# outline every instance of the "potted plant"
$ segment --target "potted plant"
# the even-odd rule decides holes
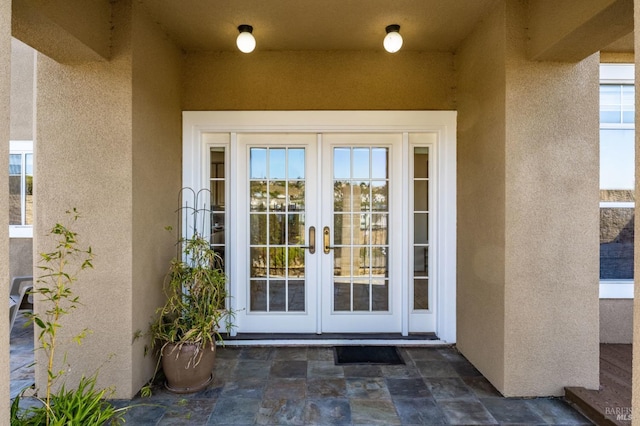
[[[153,343],[160,346],[160,360],[167,380],[165,386],[171,391],[178,393],[186,393],[195,392],[206,387],[212,379],[216,349],[216,341],[222,342],[221,330],[229,331],[231,327],[232,312],[226,308],[228,293],[226,284],[227,280],[221,265],[222,259],[213,249],[208,240],[195,231],[193,236],[181,240],[182,251],[181,258],[177,258],[172,261],[165,281],[166,303],[157,310],[157,318],[151,326],[151,335]]]

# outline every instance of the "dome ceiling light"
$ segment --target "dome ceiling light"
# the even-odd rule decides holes
[[[386,35],[383,42],[384,47],[387,52],[392,53],[399,51],[402,46],[403,42],[403,38],[399,33],[400,25],[395,24],[386,26]]]
[[[236,39],[236,43],[239,50],[244,53],[251,53],[255,49],[256,45],[256,41],[252,33],[253,27],[250,25],[243,24],[238,26],[238,29],[240,33]]]

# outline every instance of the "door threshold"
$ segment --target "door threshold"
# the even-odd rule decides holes
[[[224,346],[325,346],[348,345],[369,345],[392,346],[434,346],[451,345],[451,343],[441,340],[433,333],[422,333],[403,336],[397,333],[378,334],[346,333],[302,334],[274,334],[252,333],[240,333],[235,336],[224,336]]]

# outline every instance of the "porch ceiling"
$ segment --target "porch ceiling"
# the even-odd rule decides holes
[[[500,0],[306,0],[271,0],[267,1],[245,0],[222,1],[182,0],[139,0],[150,15],[184,51],[236,51],[235,42],[238,24],[253,25],[258,47],[262,51],[338,50],[361,51],[380,50],[385,33],[385,27],[390,24],[399,24],[404,38],[403,50],[420,51],[455,51],[461,42]]]

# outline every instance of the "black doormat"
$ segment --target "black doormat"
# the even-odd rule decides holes
[[[335,365],[375,364],[380,365],[388,365],[405,364],[396,347],[390,346],[334,346],[335,361]]]

